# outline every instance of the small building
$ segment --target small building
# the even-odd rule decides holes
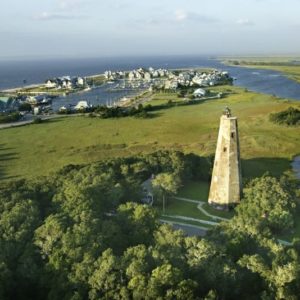
[[[75,79],[75,83],[77,86],[81,86],[80,87],[84,85],[85,81],[84,82],[84,78],[80,77],[78,77]]]
[[[178,82],[175,80],[166,80],[165,82],[165,86],[164,86],[166,90],[176,90],[178,87]]]
[[[51,81],[50,79],[45,82],[45,87],[48,88],[55,88],[57,85],[56,81],[52,80]]]
[[[151,206],[153,205],[154,197],[154,191],[152,183],[152,181],[154,178],[154,176],[152,176],[152,177],[142,183],[141,188],[142,186],[142,196],[143,194],[141,201],[143,203]]]
[[[48,104],[47,103],[49,102],[48,99],[47,95],[39,95],[35,96],[29,96],[26,98],[26,102],[32,105]]]
[[[85,110],[91,107],[91,105],[86,101],[79,101],[75,107],[73,108],[76,110]]]
[[[149,72],[145,72],[144,74],[144,78],[146,81],[150,81],[151,79],[151,74]]]
[[[134,80],[135,78],[135,73],[131,71],[130,73],[129,71],[128,78],[130,80]]]
[[[59,108],[59,112],[64,113],[66,113],[68,110],[69,109],[65,106],[63,106]]]
[[[40,112],[40,107],[34,107],[34,115],[38,115]]]
[[[200,98],[205,96],[206,95],[206,91],[203,89],[199,88],[197,89],[193,92],[194,99],[195,98]]]

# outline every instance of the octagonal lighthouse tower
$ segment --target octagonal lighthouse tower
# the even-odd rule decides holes
[[[218,209],[228,209],[234,206],[240,202],[242,187],[242,185],[240,155],[237,118],[232,116],[230,110],[227,106],[220,119],[220,125],[216,151],[212,176],[208,202],[211,205]]]

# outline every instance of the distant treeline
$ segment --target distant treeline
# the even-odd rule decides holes
[[[296,66],[300,65],[300,61],[296,61],[280,62],[275,62],[269,61],[271,62],[265,61],[253,61],[235,60],[229,60],[228,63],[234,65],[249,65],[266,66]]]
[[[271,121],[278,124],[292,126],[300,125],[300,110],[293,107],[289,107],[287,110],[276,113],[270,114],[270,121]]]

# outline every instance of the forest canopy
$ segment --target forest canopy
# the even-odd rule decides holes
[[[274,234],[293,226],[297,207],[295,189],[288,180],[266,176],[251,181],[245,190],[244,198],[233,219],[218,226],[204,238],[185,236],[183,232],[173,230],[171,226],[159,222],[157,209],[141,204],[141,183],[152,175],[171,174],[180,182],[188,180],[209,180],[210,163],[206,159],[190,154],[185,154],[178,152],[160,151],[149,155],[117,159],[81,166],[69,165],[51,176],[34,180],[20,180],[2,184],[0,191],[0,298],[7,299],[258,299],[296,299],[300,293],[300,243],[296,241],[292,246],[283,246],[274,238]]]

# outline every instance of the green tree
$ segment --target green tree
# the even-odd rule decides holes
[[[176,194],[181,184],[180,178],[178,176],[171,173],[162,173],[157,175],[156,176],[152,182],[153,185],[157,196],[161,199],[162,199],[163,205],[163,212],[165,212],[166,201],[166,197]]]
[[[237,208],[237,216],[231,224],[236,224],[236,226],[254,234],[261,232],[268,229],[274,232],[279,232],[283,230],[292,228],[294,224],[293,216],[296,206],[295,201],[285,186],[276,178],[268,176],[261,177],[263,178],[254,179],[244,191],[244,196],[242,202]]]
[[[129,299],[129,293],[126,287],[125,282],[125,275],[120,266],[120,262],[118,258],[114,256],[111,249],[106,249],[95,263],[95,270],[89,279],[90,290],[89,294],[89,298],[93,300],[94,299]]]

